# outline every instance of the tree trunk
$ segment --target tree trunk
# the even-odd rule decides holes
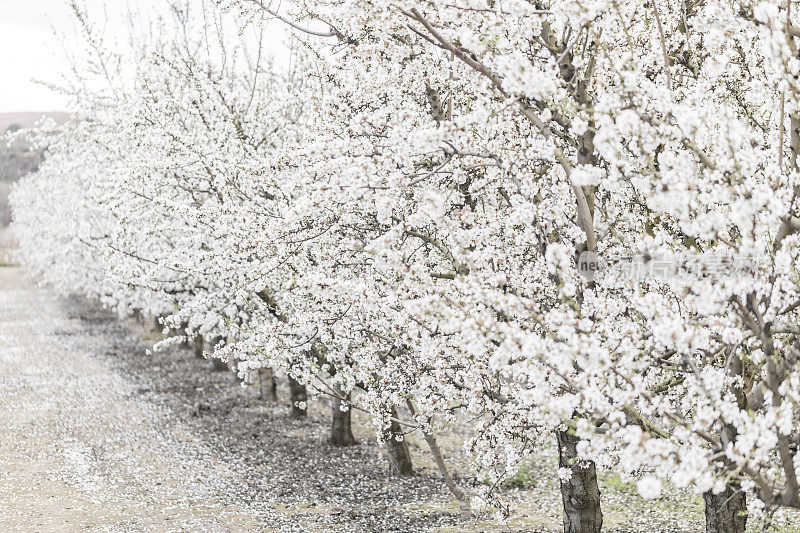
[[[391,420],[390,427],[385,441],[387,449],[391,473],[396,475],[405,476],[413,476],[414,473],[412,460],[406,440],[402,440],[398,441],[396,437],[401,436],[402,430],[399,424],[396,420]],[[393,419],[397,418],[396,410],[393,407],[391,415]]]
[[[192,342],[187,336],[183,342],[181,343],[181,347],[182,347],[188,350],[193,349]],[[183,324],[182,322],[180,329],[180,333],[185,335],[188,327],[188,323],[184,322]]]
[[[204,359],[204,353],[203,355],[204,345],[204,341],[202,336],[198,335],[193,342],[193,348],[195,357],[199,359]]]
[[[220,372],[229,370],[229,367],[227,363],[219,358],[213,357],[213,353],[216,347],[221,341],[221,337],[215,337],[210,341],[209,352],[209,356],[212,361],[214,370]]]
[[[305,417],[307,416],[306,409],[298,407],[298,402],[303,402],[304,405],[307,401],[307,394],[306,387],[289,376],[290,393],[292,409],[291,417],[297,419]]]
[[[348,407],[345,412],[341,408],[343,401],[338,397],[334,397],[331,402],[332,408],[332,422],[331,443],[337,446],[351,446],[357,444],[352,432],[351,411]],[[337,395],[345,396],[337,387],[333,389]],[[350,399],[350,393],[344,397],[348,400]]]
[[[600,496],[594,463],[582,464],[578,462],[576,446],[580,439],[566,431],[558,431],[557,436],[559,452],[559,468],[568,468],[571,472],[571,479],[561,482],[561,487],[564,517],[564,533],[600,533],[602,524],[602,515],[600,507]]]
[[[260,388],[260,398],[265,401],[270,402],[278,402],[277,391],[277,382],[272,368],[261,368],[258,372]]]
[[[724,491],[719,494],[714,495],[711,491],[704,493],[706,528],[707,533],[744,533],[746,525],[746,494],[742,492],[738,484],[731,483],[726,486]],[[742,360],[734,353],[730,358],[728,369],[729,375],[735,378],[732,389],[740,409],[747,409],[747,396],[744,390],[738,383],[746,383],[744,365]],[[725,424],[722,431],[721,438],[724,447],[735,441],[737,434],[736,426]]]
[[[460,487],[448,468],[435,436],[422,429],[423,436],[431,451],[438,469],[448,490],[455,496],[458,501],[462,518],[470,518],[472,515],[471,500],[471,495]],[[406,399],[406,404],[412,416],[416,417],[416,412],[410,399]]]
[[[744,533],[746,526],[746,495],[737,485],[729,484],[723,492],[715,495],[711,491],[704,493],[706,524],[706,533]]]

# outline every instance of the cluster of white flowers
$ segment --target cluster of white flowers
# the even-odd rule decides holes
[[[182,28],[136,48],[135,61],[119,61],[114,51],[98,48],[97,64],[108,85],[75,83],[82,120],[41,137],[51,153],[41,170],[16,186],[12,199],[22,256],[41,278],[61,289],[96,296],[125,315],[134,311],[162,316],[174,335],[229,339],[216,355],[238,361],[240,373],[270,365],[321,391],[355,392],[353,406],[371,412],[383,431],[397,406],[411,407],[411,424],[431,436],[466,413],[473,427],[468,447],[481,474],[498,481],[556,430],[580,440],[574,459],[631,474],[649,472],[637,485],[643,497],[658,497],[663,481],[717,495],[731,488],[755,495],[751,510],[800,505],[800,273],[800,83],[797,78],[800,15],[783,1],[431,0],[425,2],[302,0],[282,6],[256,0],[236,0],[205,8],[216,19],[232,16],[248,30],[270,17],[285,21],[297,44],[293,66],[285,73],[252,63],[253,42],[218,37],[210,19],[175,10]],[[600,270],[588,281],[575,266],[582,251],[596,252],[600,258],[680,256],[755,257],[757,268],[736,276],[682,274],[682,264],[666,279],[628,279]]]

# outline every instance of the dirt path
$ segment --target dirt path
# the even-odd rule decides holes
[[[75,320],[67,319],[52,296],[31,286],[16,268],[0,268],[0,503],[0,531],[140,530],[145,531],[182,530],[213,531],[257,529],[255,512],[236,505],[225,505],[197,480],[208,476],[207,465],[186,460],[185,450],[176,450],[171,438],[165,438],[157,426],[157,416],[152,407],[131,397],[131,384],[78,349],[105,341],[85,334]],[[214,475],[231,475],[221,463]]]

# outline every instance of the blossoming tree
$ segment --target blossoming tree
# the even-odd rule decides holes
[[[335,414],[354,407],[371,413],[396,465],[409,458],[398,442],[404,430],[421,430],[451,491],[468,511],[471,497],[491,494],[460,486],[450,475],[435,437],[446,425],[471,415],[469,448],[476,468],[496,483],[555,433],[558,444],[566,531],[599,531],[602,523],[596,467],[647,475],[638,484],[643,497],[658,497],[663,481],[704,494],[707,531],[744,531],[745,518],[781,506],[800,508],[797,407],[800,396],[797,255],[800,134],[798,16],[788,2],[557,0],[299,1],[286,6],[261,0],[223,1],[245,29],[262,29],[266,19],[280,19],[298,42],[294,65],[286,75],[261,66],[258,44],[194,41],[184,31],[143,46],[125,84],[109,75],[110,53],[97,43],[97,71],[110,87],[75,91],[87,119],[46,140],[53,152],[40,173],[23,181],[12,197],[23,257],[45,281],[102,298],[124,314],[136,310],[161,316],[176,340],[198,335],[222,340],[215,355],[235,361],[241,375],[266,367],[282,368],[298,383],[336,398]],[[177,27],[214,27],[178,9]],[[347,440],[347,415],[335,415],[339,438]],[[226,15],[201,2],[218,27]]]

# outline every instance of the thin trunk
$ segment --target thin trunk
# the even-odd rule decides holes
[[[184,341],[181,344],[182,347],[188,350],[193,349],[192,342],[187,336]],[[188,323],[183,322],[179,331],[183,334],[185,334],[188,327]]]
[[[332,422],[331,443],[338,446],[351,446],[357,444],[352,432],[351,409],[342,410],[343,400],[338,397],[343,395],[348,401],[350,398],[350,394],[344,396],[337,386],[334,390],[337,395],[332,398]]]
[[[306,417],[307,413],[305,408],[300,408],[297,404],[301,402],[305,405],[307,401],[307,394],[306,387],[289,376],[290,393],[292,409],[291,417],[296,419]]]
[[[260,388],[260,398],[265,401],[270,402],[278,402],[277,391],[277,383],[273,369],[267,367],[259,369],[258,373]]]
[[[724,491],[716,495],[709,492],[704,493],[706,524],[706,533],[744,533],[746,528],[746,495],[737,485],[729,484]]]
[[[461,489],[449,470],[447,466],[442,453],[434,436],[428,433],[423,430],[423,436],[431,451],[438,469],[443,477],[445,484],[458,501],[462,517],[466,518],[472,516],[471,499],[469,494]],[[410,400],[407,400],[407,405],[412,415],[417,414]]]
[[[204,350],[204,340],[202,336],[198,335],[193,342],[193,348],[195,357],[199,359],[205,359],[203,352]]]
[[[215,337],[210,341],[209,352],[209,356],[212,361],[214,370],[220,372],[229,370],[229,367],[227,363],[219,358],[213,357],[213,353],[216,347],[221,341],[221,337]]]
[[[402,430],[399,424],[396,420],[397,416],[397,411],[393,408],[391,413],[393,420],[391,420],[390,427],[385,439],[390,467],[390,473],[402,476],[413,476],[414,472],[413,465],[409,449],[406,440],[398,440],[398,437],[402,438]]]
[[[559,455],[559,467],[571,470],[571,479],[561,482],[564,523],[564,533],[600,533],[602,524],[602,515],[600,505],[600,497],[594,462],[579,463],[576,447],[580,439],[566,431],[558,431],[557,436]]]

